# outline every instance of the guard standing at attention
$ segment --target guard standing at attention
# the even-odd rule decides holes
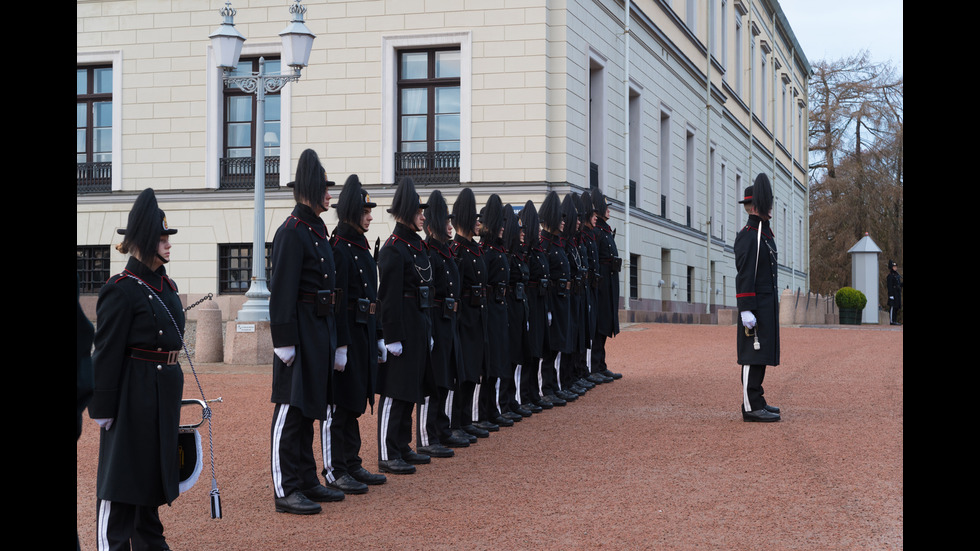
[[[412,437],[412,411],[415,404],[422,403],[426,395],[434,391],[430,352],[434,343],[429,310],[433,305],[433,274],[426,247],[418,232],[422,231],[425,219],[424,210],[428,205],[422,203],[411,178],[403,178],[399,183],[389,210],[396,222],[395,229],[379,252],[378,263],[380,280],[379,295],[383,332],[389,354],[386,362],[379,367],[379,382],[380,406],[378,428],[379,471],[395,474],[412,474],[417,471],[415,465],[429,463],[430,456],[417,453],[410,448]]]
[[[326,227],[320,215],[328,209],[331,196],[327,188],[334,184],[328,180],[316,153],[308,148],[301,155],[297,165],[295,181],[290,183],[296,203],[291,215],[277,228],[272,245],[272,267],[270,283],[270,325],[274,351],[271,401],[275,404],[271,430],[271,466],[276,511],[297,514],[315,514],[322,510],[316,502],[341,501],[345,494],[319,484],[313,450],[313,420],[326,420],[331,409],[331,376],[335,350],[338,345],[335,311],[339,302],[333,253],[329,241]]]
[[[568,345],[571,310],[571,291],[570,268],[561,234],[564,230],[566,222],[557,193],[551,190],[546,196],[539,213],[542,227],[541,238],[541,246],[549,262],[548,325],[548,346],[541,365],[541,393],[544,400],[556,406],[564,406],[568,401],[577,399],[579,395],[561,390],[558,378],[560,363],[560,355],[566,350]]]
[[[614,233],[608,223],[610,216],[610,209],[603,194],[597,190],[593,190],[593,205],[597,212],[596,229],[600,280],[597,295],[597,318],[596,337],[592,349],[592,368],[608,378],[617,379],[623,378],[621,374],[610,371],[607,366],[605,345],[608,337],[615,337],[619,332],[619,320],[618,316],[620,292],[619,287],[619,275],[622,265],[622,260],[619,256]]]
[[[339,222],[331,239],[336,267],[337,285],[342,303],[338,316],[344,319],[338,323],[338,340],[350,344],[338,347],[334,362],[334,393],[335,402],[328,431],[320,431],[325,465],[323,472],[328,486],[348,494],[362,494],[368,492],[368,485],[384,484],[386,476],[367,471],[360,456],[361,438],[358,419],[365,411],[368,402],[373,408],[379,356],[385,356],[386,351],[377,319],[377,267],[365,235],[373,221],[372,210],[376,206],[362,186],[357,175],[349,175],[336,205]]]
[[[175,283],[168,277],[164,265],[170,261],[170,236],[178,232],[168,226],[164,213],[158,206],[153,190],[147,187],[137,198],[130,212],[125,230],[116,230],[125,237],[116,249],[131,256],[123,272],[110,278],[99,292],[93,361],[94,393],[88,406],[89,414],[101,427],[97,481],[97,535],[99,549],[130,549],[130,539],[137,548],[168,549],[158,511],[159,505],[172,503],[179,493],[178,431],[184,377],[176,358],[182,346],[185,317]]]
[[[902,306],[902,294],[904,285],[902,276],[898,271],[898,266],[891,258],[888,262],[889,273],[886,279],[888,295],[889,315],[891,325],[902,325],[898,320],[898,316]]]
[[[740,314],[737,326],[737,349],[738,361],[741,366],[742,396],[742,417],[745,422],[775,422],[781,420],[779,408],[768,404],[762,387],[767,365],[775,366],[779,364],[780,352],[777,291],[777,253],[775,239],[769,222],[773,203],[773,194],[769,179],[764,173],[759,173],[751,187],[746,188],[744,198],[740,201],[749,215],[747,223],[736,236],[734,247],[736,270],[736,300]]]
[[[497,194],[491,194],[485,206],[480,245],[487,265],[487,328],[489,344],[487,351],[487,363],[479,393],[479,422],[475,423],[477,427],[492,431],[499,430],[499,426],[513,426],[515,421],[503,417],[498,407],[499,379],[511,376],[510,367],[508,329],[508,317],[506,300],[510,271],[507,256],[502,244],[505,218],[502,201]]]

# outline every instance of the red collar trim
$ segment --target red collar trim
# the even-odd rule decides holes
[[[309,227],[318,237],[322,239],[326,238],[325,226],[322,235],[319,230],[307,222],[293,215],[290,215],[290,219],[291,218],[297,222],[293,224],[295,228],[298,223],[301,223]]]

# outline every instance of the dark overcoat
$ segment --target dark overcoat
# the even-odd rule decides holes
[[[619,319],[618,315],[620,291],[619,287],[618,250],[612,230],[605,220],[598,218],[595,230],[600,279],[597,295],[597,333],[607,337],[614,336],[619,333]]]
[[[273,354],[273,375],[272,402],[285,404],[300,409],[306,418],[326,419],[327,405],[333,403],[331,382],[335,349],[349,342],[338,342],[335,315],[332,309],[324,315],[317,315],[316,298],[318,291],[336,289],[336,271],[333,254],[325,225],[309,206],[298,203],[292,213],[275,232],[271,252],[273,269],[270,280],[270,325],[274,347],[296,346],[296,354],[293,364],[289,367],[277,356]]]
[[[350,224],[339,223],[331,240],[336,266],[337,287],[343,290],[343,313],[337,321],[338,342],[348,342],[347,365],[343,372],[333,372],[335,405],[363,415],[369,402],[373,407],[378,365],[378,342],[380,331],[377,322],[377,267],[365,236]],[[358,299],[365,299],[374,305],[375,313],[369,313],[364,321],[358,321]]]
[[[488,286],[487,297],[487,315],[488,323],[487,328],[489,343],[487,359],[487,376],[493,378],[500,378],[512,376],[512,372],[509,373],[510,361],[508,326],[507,297],[510,270],[507,257],[503,248],[498,245],[480,243],[487,266],[487,282]]]
[[[430,236],[426,241],[433,270],[435,297],[435,307],[430,309],[435,344],[432,353],[433,372],[436,385],[443,388],[454,388],[454,382],[461,379],[461,347],[457,324],[461,284],[458,267],[447,243],[443,243]],[[446,308],[446,298],[452,299],[455,303],[455,311]]]
[[[598,250],[596,240],[596,235],[593,229],[583,228],[580,237],[580,253],[587,270],[586,285],[585,283],[588,315],[587,332],[589,347],[596,334],[597,320],[597,299],[599,279],[599,273]]]
[[[736,299],[739,312],[752,311],[757,320],[756,330],[760,345],[759,351],[754,349],[754,337],[746,336],[740,315],[737,324],[737,342],[738,364],[743,365],[764,365],[775,366],[779,364],[780,348],[779,339],[777,273],[777,254],[774,236],[768,221],[762,221],[757,215],[750,215],[748,222],[736,236],[734,247],[736,270]],[[762,230],[761,239],[757,248],[758,231],[761,223]],[[758,248],[758,263],[755,262]]]
[[[588,324],[587,279],[588,273],[587,260],[583,259],[577,238],[565,240],[565,251],[568,258],[572,283],[570,307],[571,311],[569,329],[569,337],[572,341],[571,348],[573,352],[584,353],[590,346],[588,335]]]
[[[569,328],[571,319],[571,275],[569,262],[564,247],[562,237],[546,232],[541,232],[541,245],[549,264],[549,276],[548,311],[553,315],[548,332],[548,343],[551,350],[566,353],[573,353],[574,340],[569,337]]]
[[[524,363],[529,353],[528,331],[529,321],[529,310],[527,298],[530,273],[525,254],[521,251],[512,251],[508,254],[509,276],[507,299],[508,324],[509,362],[513,365]]]
[[[548,348],[548,327],[547,316],[549,305],[548,295],[550,287],[550,273],[548,257],[540,247],[532,247],[527,256],[527,265],[529,269],[529,280],[527,289],[529,320],[529,329],[527,337],[528,351],[531,358],[543,358]]]
[[[431,294],[433,282],[433,273],[426,246],[417,232],[398,222],[394,231],[382,247],[378,255],[380,315],[385,341],[389,344],[401,342],[402,352],[399,357],[389,353],[386,362],[379,366],[378,393],[382,396],[408,402],[420,403],[435,391],[430,357],[431,321],[428,310],[420,307],[419,289],[426,286]]]
[[[488,345],[486,301],[485,297],[487,282],[487,270],[482,251],[475,241],[463,237],[457,234],[450,247],[456,260],[460,275],[462,287],[458,325],[463,363],[463,380],[467,382],[479,382],[483,374],[486,352]]]
[[[100,291],[97,306],[97,327],[93,360],[95,390],[88,407],[93,419],[114,418],[110,430],[101,430],[97,479],[97,497],[103,500],[152,507],[172,502],[179,494],[179,466],[177,441],[183,385],[183,375],[180,365],[132,358],[133,350],[173,352],[181,350],[185,318],[176,285],[167,276],[163,266],[155,271],[131,257],[125,271],[110,278]]]

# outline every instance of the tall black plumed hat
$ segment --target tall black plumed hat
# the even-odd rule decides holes
[[[537,211],[532,201],[528,200],[520,213],[520,218],[525,230],[525,240],[529,247],[537,247],[540,240],[539,236],[540,226]]]
[[[387,211],[393,215],[398,221],[409,222],[413,220],[419,209],[426,209],[427,205],[421,202],[420,197],[415,188],[414,181],[409,177],[405,177],[400,180],[396,189],[391,206]]]
[[[586,212],[584,203],[582,199],[581,194],[572,194],[572,200],[580,220],[584,222],[587,217],[590,213]]]
[[[565,227],[561,234],[565,239],[569,239],[576,234],[576,221],[578,214],[574,199],[575,195],[574,193],[568,193],[562,201],[561,208],[562,215],[565,219]]]
[[[427,202],[428,207],[424,224],[427,233],[442,242],[448,241],[449,237],[448,233],[446,229],[447,223],[453,216],[449,214],[447,204],[440,190],[433,190],[429,196]]]
[[[337,213],[339,221],[354,225],[359,225],[365,208],[373,208],[377,206],[376,203],[370,201],[369,194],[363,188],[358,176],[352,173],[347,179],[340,194],[337,202],[333,207],[337,209]]]
[[[517,252],[521,250],[521,246],[520,235],[524,225],[517,214],[510,214],[515,212],[511,204],[508,204],[503,207],[504,212],[508,213],[505,219],[503,242],[504,246],[508,251]],[[525,236],[525,243],[528,241]]]
[[[580,198],[582,202],[582,213],[586,219],[593,213],[597,212],[593,202],[592,195],[589,190],[581,192]]]
[[[477,219],[476,203],[473,191],[469,188],[464,188],[458,195],[454,203],[452,211],[454,226],[458,232],[461,228],[467,233],[472,232],[475,227]]]
[[[604,217],[608,206],[605,195],[601,191],[597,189],[592,189],[592,203],[595,210],[599,215],[600,217]]]
[[[505,223],[505,215],[501,198],[496,194],[491,194],[483,210],[482,235],[486,236],[492,244],[500,241],[499,234]]]
[[[555,191],[549,191],[542,203],[539,213],[541,223],[544,228],[553,232],[558,232],[560,227],[562,216],[561,204],[558,196]]]
[[[286,185],[293,188],[294,200],[298,203],[305,203],[312,206],[320,205],[325,208],[322,202],[328,186],[334,186],[335,182],[327,180],[326,174],[316,152],[311,149],[306,149],[302,153],[297,164],[295,180]]]
[[[139,194],[130,211],[125,229],[117,229],[117,233],[125,236],[117,249],[123,253],[136,252],[141,260],[145,262],[154,257],[157,253],[161,235],[174,235],[178,230],[169,227],[167,223],[165,213],[159,208],[153,188],[146,188]]]
[[[752,196],[751,201],[759,214],[763,215],[767,215],[771,212],[773,205],[773,191],[769,179],[765,173],[759,173],[755,179],[752,188]]]

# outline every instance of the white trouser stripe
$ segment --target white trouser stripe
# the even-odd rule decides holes
[[[524,405],[521,402],[521,395],[520,393],[522,364],[516,364],[514,377],[515,385],[515,401],[519,404]]]
[[[539,393],[539,397],[544,397],[543,390],[543,376],[542,374],[543,358],[539,360],[537,374],[537,380]]]
[[[556,374],[556,383],[559,390],[563,389],[561,388],[561,370],[560,365],[562,354],[561,352],[558,352],[555,359],[554,363],[554,367]]]
[[[287,413],[289,408],[289,404],[279,404],[277,408],[277,413],[274,421],[272,443],[272,474],[275,493],[276,497],[286,497],[282,485],[282,472],[280,458],[280,448],[283,429]]]
[[[430,445],[428,432],[427,429],[427,424],[429,415],[430,397],[426,396],[422,405],[419,417],[417,421],[421,442],[419,443],[423,446],[427,446]]]
[[[481,383],[476,383],[473,395],[471,417],[471,421],[475,423],[479,420],[479,397],[480,393]]]
[[[381,417],[379,421],[379,450],[382,460],[387,461],[388,457],[386,441],[387,440],[388,424],[390,420],[390,411],[392,403],[392,399],[389,397],[384,397],[381,409]]]
[[[743,411],[747,412],[752,411],[749,401],[748,392],[748,379],[749,375],[750,365],[743,365],[742,368],[743,396]]]
[[[592,362],[591,361],[592,349],[588,348],[586,352],[586,363],[588,371],[591,373]]]
[[[333,473],[332,456],[332,438],[331,429],[333,420],[333,416],[336,406],[332,405],[327,407],[327,415],[325,420],[321,422],[320,430],[322,454],[324,462],[325,480],[328,482],[335,482],[335,477]]]
[[[502,413],[500,402],[500,391],[501,379],[496,377],[494,385],[494,399],[495,405],[499,415]]]
[[[450,424],[452,421],[452,416],[454,395],[454,391],[449,389],[447,396],[445,407],[445,414],[449,418]]]
[[[102,500],[100,503],[97,518],[97,549],[100,551],[105,551],[109,550],[109,545],[108,540],[107,529],[111,506],[111,501]]]

